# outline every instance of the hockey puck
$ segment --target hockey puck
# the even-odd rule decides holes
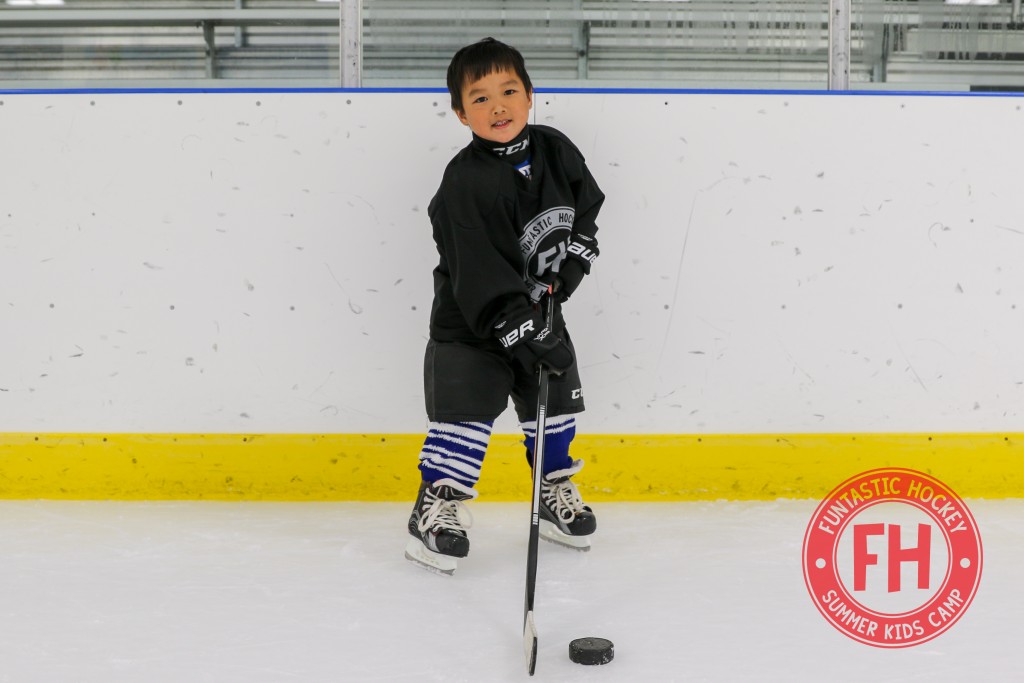
[[[602,665],[611,662],[614,656],[614,646],[610,640],[596,637],[585,637],[572,640],[569,645],[569,657],[572,662],[585,665]]]

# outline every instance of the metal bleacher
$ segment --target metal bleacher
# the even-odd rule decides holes
[[[624,2],[612,0],[578,0],[462,3],[460,10],[444,0],[420,0],[410,12],[408,1],[386,0],[369,3],[364,61],[368,75],[394,82],[441,75],[453,50],[469,41],[490,34],[517,45],[527,55],[531,70],[539,73],[538,81],[665,84],[673,81],[774,80],[787,75],[802,81],[825,81],[828,51],[828,2],[766,0],[735,2]]]
[[[68,0],[62,5],[10,6],[0,9],[0,82],[105,80],[180,81],[188,82],[242,78],[272,79],[279,75],[300,80],[330,80],[338,69],[338,6],[311,2],[276,3],[223,1],[155,0],[146,3],[103,0]]]
[[[490,34],[522,49],[536,84],[554,86],[770,87],[824,87],[827,81],[829,49],[829,0],[364,0],[361,7],[361,84],[365,86],[443,86],[446,65],[456,48]],[[339,3],[315,0],[0,0],[0,88],[82,85],[269,86],[336,86],[340,84]],[[940,0],[852,0],[849,75],[851,88],[1024,89],[1024,33],[1019,0],[972,5]]]

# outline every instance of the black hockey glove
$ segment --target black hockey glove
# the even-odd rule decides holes
[[[507,318],[498,322],[494,328],[495,334],[502,345],[509,350],[518,361],[531,372],[535,372],[540,364],[555,374],[560,375],[570,368],[575,361],[570,347],[545,325],[538,313],[531,309],[510,314]]]
[[[585,274],[582,266],[576,261],[567,259],[562,265],[561,269],[552,284],[554,298],[556,302],[560,304],[565,302],[570,297],[580,284]]]
[[[564,303],[573,294],[580,284],[584,276],[590,272],[590,268],[600,253],[595,239],[582,234],[578,234],[573,236],[568,245],[568,256],[562,263],[559,271],[553,283],[555,300],[559,303]]]

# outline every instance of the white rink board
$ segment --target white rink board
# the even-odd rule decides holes
[[[1024,396],[1024,232],[1016,161],[1024,157],[1021,97],[880,95],[541,93],[535,99],[535,121],[560,127],[577,142],[608,198],[599,220],[602,256],[567,312],[580,357],[588,406],[581,428],[606,433],[874,432],[1019,430]],[[425,211],[446,161],[469,140],[440,93],[182,93],[0,94],[0,359],[0,431],[101,432],[416,432],[424,430],[421,367],[436,256]],[[498,431],[516,431],[508,414]]]

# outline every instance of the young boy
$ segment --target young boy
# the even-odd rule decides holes
[[[547,329],[540,304],[551,288],[559,305],[571,297],[598,254],[595,219],[604,199],[579,150],[563,134],[547,126],[527,125],[534,91],[519,51],[490,37],[458,50],[448,68],[447,83],[453,111],[472,132],[472,142],[450,161],[428,211],[440,260],[433,272],[434,293],[424,371],[425,395],[429,429],[418,462],[423,481],[407,527],[411,536],[405,557],[436,571],[452,574],[458,558],[468,555],[471,518],[462,503],[477,497],[475,487],[495,419],[504,411],[511,395],[524,436],[530,466],[535,440],[539,365],[551,372],[544,458],[540,531],[543,538],[586,551],[597,520],[570,479],[584,466],[567,452],[575,433],[574,414],[585,409],[574,350],[558,305],[552,330]]]

